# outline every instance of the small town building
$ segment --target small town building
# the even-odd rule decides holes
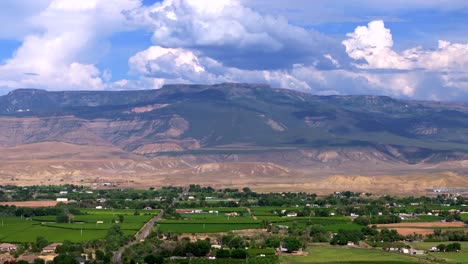
[[[5,252],[13,251],[17,250],[17,246],[13,244],[7,243],[1,243],[0,246],[0,251]]]
[[[62,245],[62,243],[53,243],[43,248],[42,253],[55,253],[57,247]]]

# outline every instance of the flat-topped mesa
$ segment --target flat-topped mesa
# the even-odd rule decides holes
[[[248,88],[252,89],[257,88],[262,88],[264,89],[271,88],[271,86],[267,84],[242,83],[221,83],[219,84],[208,85],[188,84],[169,84],[163,85],[162,89],[186,88],[189,89],[217,89],[224,88],[222,89],[237,88]]]
[[[31,95],[38,94],[42,94],[47,93],[47,91],[42,89],[26,88],[20,88],[10,91],[7,95],[7,96],[18,95],[25,95],[29,94]]]

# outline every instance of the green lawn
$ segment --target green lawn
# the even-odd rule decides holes
[[[288,264],[313,263],[322,263],[330,264],[334,263],[339,264],[368,264],[372,263],[385,264],[400,264],[421,263],[425,262],[418,262],[419,259],[409,256],[385,252],[384,250],[377,249],[344,248],[321,246],[313,246],[306,251],[310,254],[307,256],[286,256],[280,257],[281,263]]]

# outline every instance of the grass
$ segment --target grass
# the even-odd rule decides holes
[[[435,258],[443,260],[448,263],[468,263],[468,242],[456,242],[461,244],[461,251],[459,252],[445,252],[429,253],[429,255],[435,257]],[[453,242],[412,242],[414,243],[410,243],[413,247],[419,249],[423,250],[427,250],[440,244],[444,244],[455,243]]]
[[[378,249],[368,249],[352,248],[336,247],[314,246],[306,251],[310,254],[307,256],[286,256],[280,257],[281,263],[288,264],[313,263],[342,264],[368,264],[372,263],[387,264],[400,264],[421,263],[419,260],[413,257],[393,253],[389,253]]]
[[[204,258],[192,259],[190,263],[195,264],[243,264],[247,263],[252,264],[272,264],[279,263],[278,261],[278,257],[276,256],[267,256],[265,257],[261,257],[249,258],[248,260],[242,259],[219,259],[211,260]]]

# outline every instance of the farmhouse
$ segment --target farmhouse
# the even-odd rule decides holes
[[[4,252],[15,251],[17,248],[17,246],[13,244],[5,243],[1,243],[0,246],[0,251]]]
[[[55,253],[57,247],[62,245],[62,243],[53,243],[43,248],[42,253]]]
[[[56,201],[59,202],[68,202],[68,198],[57,198]]]

